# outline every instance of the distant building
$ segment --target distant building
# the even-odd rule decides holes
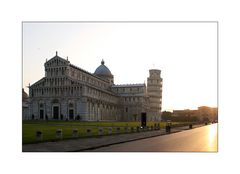
[[[207,119],[211,121],[219,120],[218,119],[218,108],[203,106],[199,107],[198,108],[198,113],[201,119],[203,120],[207,120]]]
[[[198,110],[191,110],[187,109],[183,110],[173,110],[172,116],[175,117],[196,117],[201,121],[207,120],[212,121],[218,120],[218,110],[219,109],[210,107],[204,106],[200,106],[202,107],[198,107]]]
[[[44,77],[32,85],[29,85],[29,114],[28,119],[38,119],[65,120],[102,121],[137,121],[141,119],[141,115],[146,114],[148,120],[156,121],[161,119],[162,91],[162,84],[161,71],[157,69],[153,69],[149,70],[150,75],[147,81],[147,87],[145,83],[137,84],[132,84],[114,85],[114,77],[102,59],[101,65],[92,73],[86,71],[70,63],[69,59],[64,59],[58,56],[56,51],[56,55],[44,64],[45,70],[45,77]]]
[[[186,109],[182,110],[173,110],[173,112],[172,116],[176,117],[187,116],[197,116],[198,114],[198,110],[193,110]]]
[[[28,95],[24,90],[23,88],[22,91],[22,118],[24,119],[28,119],[29,117],[29,99]]]

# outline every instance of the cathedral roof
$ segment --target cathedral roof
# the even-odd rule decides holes
[[[95,71],[94,74],[100,76],[108,76],[112,77],[112,75],[110,71],[107,66],[104,65],[104,61],[102,59],[101,64]]]
[[[118,88],[119,87],[145,87],[145,84],[144,83],[140,83],[138,84],[121,84],[113,85],[112,87]]]

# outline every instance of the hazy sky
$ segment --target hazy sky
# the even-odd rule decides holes
[[[110,70],[114,76],[114,80],[115,84],[144,83],[147,79],[150,68],[160,69],[163,80],[163,110],[182,109],[195,109],[199,106],[205,105],[210,106],[217,106],[217,23],[23,23],[23,86],[28,94],[27,85],[34,83],[44,76],[44,62],[55,56],[55,52],[58,51],[58,55],[63,58],[67,57],[71,63],[83,69],[93,73],[100,64],[103,58],[106,65]]]

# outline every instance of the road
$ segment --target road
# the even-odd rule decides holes
[[[212,124],[205,126],[201,127],[172,134],[139,140],[130,142],[118,144],[90,150],[88,151],[103,152],[217,152],[218,150],[218,130],[217,132],[218,124]]]

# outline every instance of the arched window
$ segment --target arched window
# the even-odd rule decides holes
[[[69,103],[69,107],[73,107],[74,106],[73,103]]]

